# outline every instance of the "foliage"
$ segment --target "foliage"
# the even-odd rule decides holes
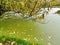
[[[33,15],[37,15],[36,14],[42,7],[46,6],[51,7],[49,6],[51,2],[51,5],[59,5],[60,3],[56,3],[58,2],[54,0],[53,2],[53,0],[49,2],[48,2],[45,0],[44,1],[40,0],[32,0],[34,1],[30,0],[0,0],[0,4],[3,9],[8,11],[13,10],[14,11],[18,11],[18,10],[23,14],[25,14],[29,15],[29,14]],[[46,3],[46,4],[45,5],[45,3]],[[32,13],[33,14],[31,14],[31,13]]]
[[[5,43],[8,43],[10,42],[11,44],[12,45],[12,41],[13,42],[15,42],[13,45],[15,44],[16,45],[17,42],[18,45],[40,45],[36,43],[32,44],[34,43],[29,43],[29,42],[21,39],[13,38],[4,36],[0,36],[0,43],[4,44],[5,45]],[[9,45],[10,44],[8,44],[8,45]]]
[[[44,16],[46,11],[42,13],[42,16],[41,17],[37,17],[37,15],[41,12],[41,8],[46,8],[47,7],[48,8],[52,8],[54,6],[59,6],[60,4],[57,0],[49,0],[51,1],[43,0],[32,0],[34,1],[30,0],[0,0],[0,15],[7,11],[13,11],[19,13],[21,13],[23,17],[28,18],[29,17],[33,17],[31,16],[35,17],[36,20],[36,18],[43,19],[44,19]],[[45,10],[46,9],[44,9],[44,10]],[[48,10],[49,12],[49,9]],[[47,15],[47,14],[46,13],[46,15]]]

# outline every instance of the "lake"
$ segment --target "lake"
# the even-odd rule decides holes
[[[41,29],[40,34],[42,35],[41,38],[42,42],[46,42],[46,45],[60,45],[60,14],[53,14],[58,10],[60,10],[60,8],[53,8],[49,13],[51,14],[48,14],[47,18],[46,16],[46,20],[49,22],[45,24],[39,24],[41,23],[38,24],[40,29]]]
[[[40,23],[41,22],[27,21],[27,22],[23,20],[19,19],[7,19],[3,21],[0,21],[0,35],[9,36],[10,37],[14,37],[26,40],[26,41],[35,42],[43,43],[43,45],[60,45],[60,14],[53,14],[58,10],[60,10],[60,8],[52,8],[49,12],[49,13],[45,18],[45,20],[44,24]]]

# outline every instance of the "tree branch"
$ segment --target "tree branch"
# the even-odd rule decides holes
[[[38,2],[38,0],[35,2],[35,4],[29,16],[30,18],[32,16],[32,12],[33,12]]]

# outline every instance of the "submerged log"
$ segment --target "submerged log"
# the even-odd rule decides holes
[[[60,10],[54,13],[60,14]]]

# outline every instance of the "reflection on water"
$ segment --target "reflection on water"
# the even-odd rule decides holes
[[[59,17],[60,14],[56,14],[56,12],[60,10],[60,8],[53,8],[48,11],[48,15],[47,13],[47,9],[49,8],[45,8],[46,13],[45,14],[44,19],[39,22],[43,22],[41,23],[45,24],[49,22],[51,21],[49,20],[54,20],[52,19]],[[44,9],[43,10],[44,12]],[[56,17],[56,16],[57,16],[58,17]]]
[[[38,22],[35,23],[34,21],[32,22],[27,21],[29,22],[27,22],[23,20],[24,21],[16,20],[7,20],[0,22],[0,35],[5,35],[10,36],[14,37],[12,36],[19,38],[17,37],[24,39],[24,40],[28,40],[33,42],[36,41],[42,43],[44,43],[44,45],[60,45],[60,14],[54,14],[54,12],[57,12],[55,11],[60,10],[60,8],[52,8],[49,13],[45,18],[45,22],[49,22],[48,23],[42,24]],[[37,23],[38,27],[39,28],[41,29],[37,29],[35,24]],[[8,33],[8,34],[7,35],[7,33]]]
[[[54,13],[59,10],[60,10],[60,8],[52,8],[49,13]]]
[[[42,32],[39,34],[43,35],[40,37],[43,39],[40,39],[44,42],[46,42],[46,45],[60,45],[60,14],[53,14],[57,11],[60,10],[60,8],[53,8],[48,15],[46,20],[49,20],[49,22],[45,24],[39,24],[41,23],[38,24],[41,30],[40,32]]]

